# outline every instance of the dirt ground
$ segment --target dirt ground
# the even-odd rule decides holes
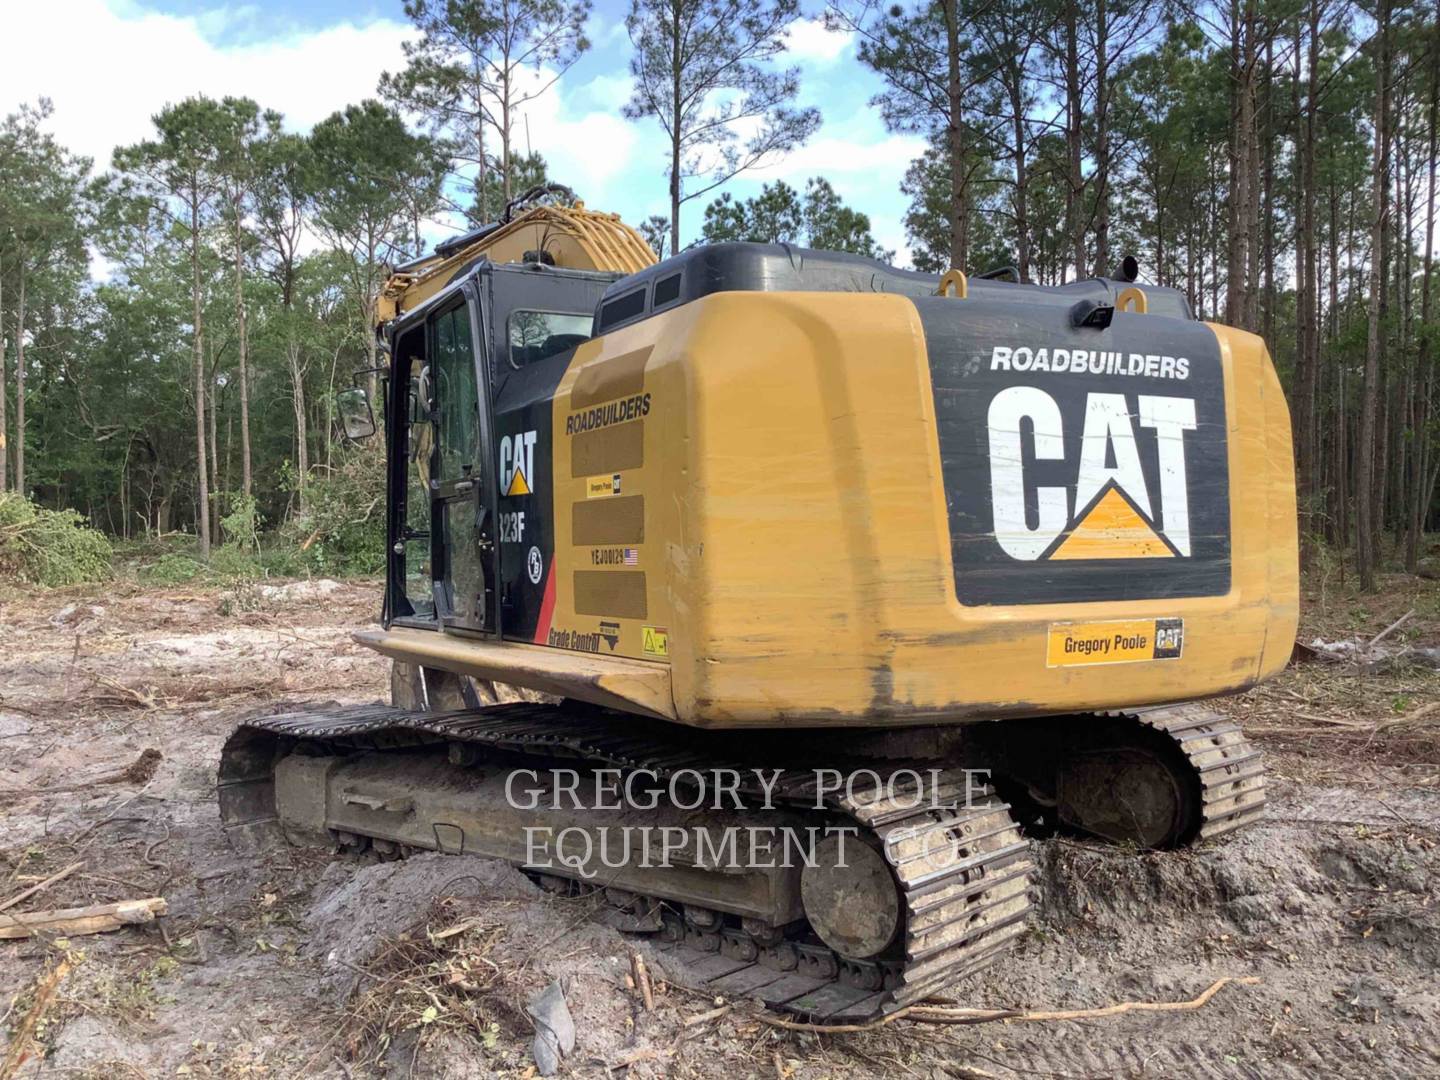
[[[385,663],[350,642],[349,631],[374,621],[379,595],[375,583],[303,583],[284,590],[145,589],[135,585],[0,595],[0,903],[78,862],[68,876],[10,908],[15,913],[163,895],[169,913],[152,924],[94,936],[0,941],[0,1030],[24,1077],[462,1077],[535,1075],[526,1001],[558,979],[578,1034],[561,1070],[566,1075],[831,1077],[1440,1076],[1440,674],[1404,666],[1302,663],[1253,693],[1223,702],[1266,751],[1272,792],[1268,819],[1243,833],[1189,852],[1146,854],[1058,839],[1037,842],[1041,893],[1031,929],[1015,953],[951,995],[959,1004],[1047,1011],[1193,999],[1219,978],[1234,978],[1200,1008],[1083,1019],[939,1026],[906,1022],[844,1036],[779,1030],[754,1003],[718,1001],[668,983],[662,955],[589,919],[588,902],[542,894],[517,872],[485,860],[425,854],[399,862],[338,861],[301,849],[234,850],[223,835],[214,805],[214,766],[225,735],[241,716],[307,704],[375,700],[386,695]],[[1359,599],[1338,579],[1313,580],[1301,639],[1368,639],[1413,609],[1382,646],[1440,646],[1440,586],[1396,576],[1378,598]],[[653,1012],[628,982],[633,951],[648,955],[657,982]],[[41,1017],[25,1047],[15,1046],[32,1015]],[[33,1011],[47,981],[56,986],[45,1010]]]

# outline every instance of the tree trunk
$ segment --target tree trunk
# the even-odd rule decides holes
[[[1369,275],[1368,326],[1357,454],[1356,484],[1357,568],[1361,590],[1369,592],[1375,589],[1376,555],[1376,531],[1374,488],[1382,479],[1375,472],[1376,426],[1379,398],[1381,339],[1386,283],[1384,258],[1389,206],[1387,186],[1388,169],[1387,108],[1389,73],[1388,40],[1389,1],[1379,0],[1377,19],[1380,30],[1375,38],[1377,54],[1374,111],[1374,145],[1372,157],[1372,189],[1374,215],[1371,232],[1371,259]]]
[[[1274,34],[1267,34],[1265,44],[1265,125],[1263,142],[1257,139],[1257,149],[1263,161],[1261,175],[1263,210],[1263,227],[1261,235],[1261,271],[1264,283],[1264,307],[1262,336],[1267,346],[1274,353],[1276,347],[1275,330],[1276,287],[1275,280],[1275,238],[1276,228],[1273,193],[1275,148],[1277,141],[1275,123]]]
[[[332,361],[328,375],[327,392],[325,396],[325,429],[327,436],[324,441],[325,451],[325,466],[327,474],[333,469],[333,448],[336,441],[334,437],[327,437],[333,435],[335,420],[334,413],[335,379],[340,350],[336,349],[332,355]]]
[[[243,231],[240,213],[242,208],[238,204],[234,207],[235,215],[235,253],[234,264],[239,374],[242,492],[248,498],[252,491],[251,441],[249,411],[250,387],[248,364],[247,315],[244,296]]]
[[[211,516],[211,539],[213,544],[217,539],[224,542],[220,535],[220,494],[223,490],[223,479],[220,469],[217,432],[218,414],[218,388],[216,387],[217,363],[212,342],[210,346],[211,359],[207,369],[206,390],[208,397],[208,435],[210,470],[210,488],[214,501],[213,512]]]
[[[1417,400],[1414,429],[1416,433],[1414,480],[1405,555],[1406,571],[1413,574],[1418,570],[1419,554],[1429,506],[1431,462],[1433,439],[1430,429],[1434,398],[1435,372],[1431,349],[1431,305],[1437,171],[1437,151],[1440,147],[1440,72],[1440,39],[1431,44],[1425,240],[1423,249],[1420,324],[1422,328],[1416,366]]]
[[[16,381],[14,471],[16,492],[24,497],[26,493],[25,460],[26,426],[26,362],[25,358],[26,308],[26,272],[23,251],[19,263],[16,318]]]
[[[474,110],[477,165],[476,190],[478,212],[481,224],[491,221],[489,210],[487,181],[488,171],[485,150],[485,133],[484,92],[480,72],[480,57],[472,55],[470,90]]]
[[[1295,392],[1297,473],[1303,550],[1308,564],[1317,500],[1317,453],[1318,297],[1316,256],[1315,127],[1319,40],[1319,0],[1310,1],[1305,107],[1299,133],[1300,145],[1297,164],[1301,205],[1297,239],[1296,360]],[[1297,23],[1294,83],[1298,100],[1300,80],[1301,34]]]
[[[1242,13],[1239,0],[1231,0],[1231,126],[1229,144],[1230,195],[1227,206],[1229,228],[1226,282],[1226,322],[1242,329],[1252,329],[1249,290],[1249,275],[1254,232],[1251,226],[1250,205],[1254,198],[1251,168],[1254,136],[1254,104],[1253,87],[1254,67],[1253,14],[1250,0]]]
[[[295,426],[296,450],[296,492],[298,513],[304,514],[306,507],[306,487],[308,476],[308,439],[306,405],[304,391],[304,371],[300,364],[300,350],[298,344],[292,340],[287,343],[287,358],[292,381],[292,404]]]
[[[1016,228],[1018,269],[1021,282],[1028,282],[1030,278],[1030,246],[1028,204],[1028,182],[1025,122],[1022,81],[1025,75],[1017,62],[1011,65],[1007,80],[1013,122],[1015,189],[1014,203]]]
[[[1097,276],[1108,274],[1110,215],[1109,196],[1110,162],[1109,133],[1108,12],[1105,0],[1096,0],[1095,91],[1095,247],[1093,273]],[[1157,266],[1157,282],[1164,270]]]
[[[670,235],[669,240],[670,256],[679,254],[680,192],[680,142],[678,134],[671,139],[671,161],[669,185],[670,205]],[[675,118],[678,123],[678,112]]]
[[[502,146],[501,164],[503,197],[507,207],[513,198],[512,185],[511,140],[511,77],[508,56],[504,57],[505,73],[502,79],[501,120],[500,130]]]
[[[1346,373],[1344,364],[1335,364],[1336,402],[1334,409],[1334,476],[1329,494],[1332,511],[1332,542],[1343,549],[1349,546],[1349,510],[1350,506],[1348,424],[1345,395],[1346,387]],[[1332,179],[1329,194],[1330,235],[1329,239],[1330,289],[1330,336],[1332,347],[1340,332],[1339,287],[1339,243],[1340,235],[1339,212],[1340,199],[1338,187]]]
[[[8,480],[9,476],[8,461],[9,454],[7,444],[7,400],[6,339],[3,321],[3,264],[0,264],[0,492],[8,491]]]
[[[950,160],[950,198],[949,202],[950,260],[952,268],[965,270],[968,263],[969,208],[966,142],[964,130],[964,89],[961,68],[962,44],[960,34],[958,0],[943,0],[942,6],[946,27],[947,59],[947,143]]]
[[[681,97],[682,59],[681,47],[682,31],[682,6],[680,0],[673,0],[671,8],[671,64],[670,73],[672,84],[670,127],[671,154],[669,184],[670,206],[670,255],[679,254],[679,225],[681,197],[681,162],[682,114]]]
[[[201,295],[200,248],[200,203],[194,183],[190,205],[191,217],[190,252],[192,275],[192,324],[193,332],[194,396],[196,415],[197,510],[196,529],[200,559],[208,562],[210,553],[210,525],[206,441],[206,388]]]
[[[1083,106],[1078,50],[1078,6],[1074,0],[1068,0],[1065,6],[1064,25],[1065,46],[1066,126],[1068,181],[1066,188],[1066,225],[1072,248],[1075,281],[1086,277],[1085,236],[1082,201],[1084,188],[1082,164]]]

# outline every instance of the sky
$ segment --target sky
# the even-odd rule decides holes
[[[114,148],[152,135],[149,117],[167,104],[195,94],[248,96],[285,114],[287,127],[302,132],[337,109],[372,95],[381,72],[403,68],[402,42],[412,32],[398,0],[262,0],[233,4],[159,0],[50,0],[14,4],[6,14],[6,36],[23,47],[8,50],[0,71],[0,112],[45,95],[56,107],[49,129],[72,150],[95,159],[97,170],[108,166]],[[544,154],[552,180],[570,184],[591,208],[614,211],[636,226],[651,214],[668,214],[664,138],[654,121],[626,121],[620,111],[630,92],[629,44],[622,20],[629,0],[597,0],[588,31],[593,47],[547,94],[530,104],[515,129],[518,142]],[[791,28],[790,61],[801,69],[801,104],[820,107],[825,123],[807,145],[767,167],[744,174],[723,187],[740,199],[758,193],[762,184],[781,178],[800,190],[810,176],[825,175],[848,204],[869,214],[875,239],[907,263],[900,182],[910,161],[924,150],[917,137],[888,133],[869,101],[880,82],[857,63],[852,39],[826,31],[816,18],[806,18]],[[682,208],[682,242],[698,236],[705,202],[719,191]]]

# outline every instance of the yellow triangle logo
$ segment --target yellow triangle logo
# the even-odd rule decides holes
[[[513,472],[511,480],[504,494],[508,496],[518,496],[531,494],[531,489],[527,482],[522,469],[517,465]]]
[[[1174,557],[1174,551],[1154,530],[1115,486],[1109,486],[1048,558],[1055,560],[1082,560]]]

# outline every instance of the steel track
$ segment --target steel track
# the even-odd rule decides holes
[[[774,804],[850,820],[876,843],[895,877],[902,906],[902,926],[896,943],[876,960],[857,960],[839,955],[806,932],[779,940],[749,932],[736,918],[713,910],[705,921],[661,907],[659,946],[696,982],[720,994],[757,997],[777,1011],[820,1023],[854,1023],[878,1019],[975,973],[1003,953],[1022,932],[1032,901],[1033,861],[1008,806],[988,787],[971,787],[964,769],[931,772],[933,762],[838,765],[845,782],[820,795],[814,763],[783,776],[770,795]],[[274,760],[302,742],[341,752],[458,743],[522,753],[572,765],[580,760],[670,778],[686,770],[736,769],[743,778],[753,766],[698,751],[694,733],[667,725],[626,722],[571,705],[521,702],[442,713],[418,712],[374,704],[252,719],[238,728],[226,746],[219,781],[222,812],[231,821],[230,807],[254,807],[256,792],[270,782]],[[1110,715],[1165,734],[1187,762],[1201,799],[1197,840],[1220,835],[1256,820],[1265,805],[1260,759],[1236,726],[1203,707],[1183,707]],[[637,911],[633,899],[619,902],[620,926]],[[275,741],[269,754],[253,753],[256,736]],[[763,799],[763,789],[742,783],[741,791]]]

